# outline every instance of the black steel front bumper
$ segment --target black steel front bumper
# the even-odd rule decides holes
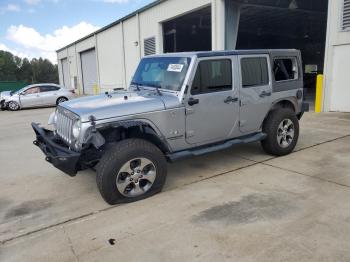
[[[63,145],[58,143],[59,142],[52,131],[46,129],[39,126],[39,124],[31,123],[32,127],[36,135],[36,140],[32,143],[37,146],[42,150],[46,157],[45,159],[52,164],[57,168],[70,176],[75,176],[79,168],[79,162],[81,154],[73,151]]]

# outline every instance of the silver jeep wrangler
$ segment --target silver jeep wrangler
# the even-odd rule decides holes
[[[102,197],[110,204],[139,200],[153,195],[161,190],[165,182],[167,171],[167,161],[174,161],[181,158],[200,155],[230,147],[239,144],[261,141],[262,147],[267,153],[280,156],[290,153],[296,145],[299,134],[299,121],[304,111],[308,111],[308,104],[303,102],[303,92],[302,65],[300,52],[296,50],[244,50],[234,51],[177,53],[145,57],[141,60],[130,85],[128,91],[117,91],[96,96],[80,98],[60,104],[51,116],[49,122],[54,126],[53,131],[42,128],[37,123],[31,123],[37,137],[33,143],[44,152],[47,161],[70,176],[75,176],[78,171],[89,168],[96,170],[97,176],[96,181]]]

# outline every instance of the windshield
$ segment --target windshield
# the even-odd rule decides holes
[[[24,87],[14,92],[13,90],[12,95],[14,93],[19,94],[26,90],[28,87],[27,85],[26,87]]]
[[[146,58],[142,59],[138,67],[134,76],[131,84],[141,86],[157,87],[158,88],[176,91],[180,90],[185,78],[191,59],[186,57],[155,57],[151,58]]]

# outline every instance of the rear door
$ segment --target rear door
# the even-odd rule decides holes
[[[271,98],[272,92],[269,56],[267,55],[243,55],[238,57],[239,60],[241,81],[240,86],[240,131],[243,133],[251,133],[259,130],[265,117],[269,110],[271,105]]]
[[[230,137],[238,121],[238,113],[239,109],[238,102],[238,88],[234,88],[232,74],[233,68],[232,63],[232,59],[228,58],[214,58],[212,59],[203,59],[199,60],[193,82],[188,95],[188,100],[186,104],[186,141],[191,144],[200,144],[224,140]]]
[[[40,96],[42,101],[42,105],[55,105],[58,97],[58,92],[60,88],[56,86],[48,85],[46,86],[40,86]]]

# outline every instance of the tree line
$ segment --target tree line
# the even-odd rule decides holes
[[[21,58],[16,56],[9,52],[0,50],[0,81],[24,81],[29,84],[36,83],[58,83],[58,66],[53,64],[47,59],[39,58],[40,59],[34,58],[30,60],[26,58]]]

